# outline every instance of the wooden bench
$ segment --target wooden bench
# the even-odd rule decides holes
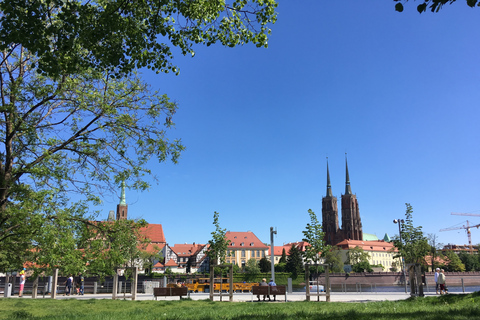
[[[278,286],[253,286],[252,289],[252,301],[253,303],[253,298],[256,294],[256,296],[264,295],[262,296],[269,295],[267,296],[273,295],[274,297],[274,301],[276,301],[276,295],[284,295],[285,297],[285,303],[287,300],[286,286],[282,285]]]
[[[188,294],[188,288],[186,287],[182,287],[178,288],[153,288],[154,290],[154,296],[157,301],[157,297],[178,296],[181,298],[183,296],[187,296]]]

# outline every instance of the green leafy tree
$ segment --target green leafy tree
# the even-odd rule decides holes
[[[138,68],[146,67],[161,72],[178,71],[173,62],[173,49],[184,55],[194,55],[194,45],[203,44],[208,46],[217,43],[230,47],[251,42],[258,47],[268,47],[269,25],[276,21],[275,9],[277,5],[273,0],[234,1],[230,3],[216,0],[180,1],[171,0],[159,1],[133,1],[97,0],[90,1],[72,0],[67,2],[59,1],[30,1],[8,0],[0,2],[0,49],[8,55],[13,47],[21,45],[38,57],[38,71],[60,77],[66,74],[73,74],[92,67],[98,70],[127,74]]]
[[[213,220],[213,224],[215,227],[215,231],[211,232],[212,238],[209,242],[209,248],[207,252],[207,255],[212,263],[215,265],[219,263],[220,265],[225,263],[228,250],[227,251],[230,241],[226,237],[226,229],[221,229],[219,222],[219,212],[214,212]]]
[[[465,252],[461,252],[458,256],[465,267],[465,271],[476,271],[480,270],[480,263],[478,254],[472,254]]]
[[[83,240],[88,250],[80,250],[85,252],[85,260],[89,263],[83,268],[88,268],[89,273],[103,277],[107,275],[113,275],[116,267],[130,267],[137,266],[142,260],[142,249],[150,243],[150,240],[142,236],[141,229],[149,225],[143,220],[136,221],[123,219],[113,222],[95,222],[89,228],[92,230],[85,232]],[[88,238],[92,233],[96,235],[94,239]]]
[[[373,270],[371,267],[370,263],[367,261],[362,261],[353,265],[352,264],[352,268],[353,272],[358,273],[365,272],[373,272]]]
[[[271,264],[270,260],[269,260],[265,257],[264,257],[260,259],[258,264],[259,264],[260,271],[264,273],[267,272],[271,271]]]
[[[261,271],[259,264],[255,258],[252,258],[248,260],[245,267],[245,272],[249,274],[259,274]]]
[[[422,231],[422,226],[414,227],[413,222],[413,211],[410,204],[406,202],[406,208],[405,219],[403,223],[401,223],[401,237],[398,236],[394,237],[393,242],[399,253],[394,258],[403,257],[406,263],[413,263],[422,264],[425,256],[429,253],[430,248],[427,240]]]
[[[55,240],[55,246],[65,247],[64,257],[78,247],[79,235],[88,239],[95,237],[90,221],[95,220],[96,214],[89,210],[90,205],[100,204],[102,195],[116,189],[121,181],[127,181],[130,187],[139,190],[147,189],[149,185],[145,177],[152,175],[146,163],[155,159],[160,162],[170,159],[176,163],[184,147],[179,140],[169,141],[166,129],[173,125],[171,119],[177,108],[167,97],[154,92],[134,74],[119,79],[113,78],[107,73],[91,70],[55,80],[37,73],[39,60],[24,48],[17,45],[13,51],[0,53],[2,57],[0,64],[0,92],[3,98],[0,102],[0,202],[0,250],[3,254],[0,266],[10,268],[21,266],[33,249],[48,252],[49,244]],[[108,226],[116,233],[117,223]],[[72,202],[69,195],[74,195],[78,201]],[[84,231],[91,232],[87,237],[83,236]]]
[[[280,262],[277,264],[275,264],[275,271],[278,272],[286,272],[286,263],[280,263]]]
[[[328,249],[328,247],[325,242],[324,239],[325,234],[322,230],[322,226],[319,222],[317,218],[315,213],[310,209],[308,211],[310,218],[310,223],[307,223],[306,229],[302,232],[304,236],[303,241],[309,243],[305,246],[305,250],[303,254],[307,261],[311,261],[317,265],[321,254]]]
[[[287,257],[286,252],[284,247],[282,250],[282,254],[280,260],[279,258],[279,263],[286,263],[287,261]]]
[[[323,255],[325,264],[327,264],[329,267],[330,272],[335,273],[345,272],[343,271],[344,264],[341,257],[341,252],[339,248],[335,246],[333,247],[332,247],[328,250],[324,251]]]
[[[346,254],[346,264],[355,265],[359,263],[366,262],[368,262],[370,258],[370,254],[369,253],[364,251],[362,247],[356,246],[355,248],[349,249],[348,250]]]
[[[417,10],[420,14],[428,10],[432,12],[437,12],[442,9],[445,4],[453,4],[457,0],[423,0],[422,4],[417,5]],[[404,4],[409,0],[392,0],[398,3],[395,4],[395,10],[399,12],[403,12],[404,8]],[[477,0],[466,0],[465,3],[472,8],[476,6],[480,6],[480,2]]]
[[[290,249],[289,249],[286,266],[285,265],[285,270],[291,274],[294,279],[301,273],[303,272],[303,262],[302,255],[299,249],[294,245],[292,245]]]
[[[454,252],[450,250],[445,251],[445,253],[447,259],[447,263],[446,268],[447,271],[456,272],[464,272],[465,270],[465,266],[462,262],[458,255]]]

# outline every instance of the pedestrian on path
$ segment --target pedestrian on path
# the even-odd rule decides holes
[[[444,272],[444,269],[441,269],[440,273],[438,277],[438,282],[440,286],[440,293],[441,295],[446,293],[445,286],[446,280]]]
[[[24,287],[26,278],[25,273],[25,269],[24,269],[20,271],[20,282],[19,297],[22,297],[23,295]]]

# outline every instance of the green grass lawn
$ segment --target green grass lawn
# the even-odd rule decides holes
[[[183,300],[179,301],[157,301],[101,300],[80,300],[70,299],[62,300],[40,299],[12,299],[4,298],[0,299],[0,319],[96,319],[100,320],[163,319],[194,319],[198,320],[217,319],[247,320],[260,319],[346,319],[350,320],[359,319],[423,319],[430,320],[446,319],[450,320],[465,319],[480,319],[480,292],[471,294],[451,295],[411,299],[400,301],[392,301],[361,303],[292,302],[282,303],[220,302]]]

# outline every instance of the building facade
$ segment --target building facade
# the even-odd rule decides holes
[[[226,262],[235,264],[242,268],[246,265],[247,261],[252,258],[258,261],[262,258],[266,257],[268,253],[268,246],[261,242],[258,238],[254,233],[250,231],[244,232],[236,232],[226,231],[226,237],[230,242],[228,248],[227,247],[228,253],[226,258]]]

